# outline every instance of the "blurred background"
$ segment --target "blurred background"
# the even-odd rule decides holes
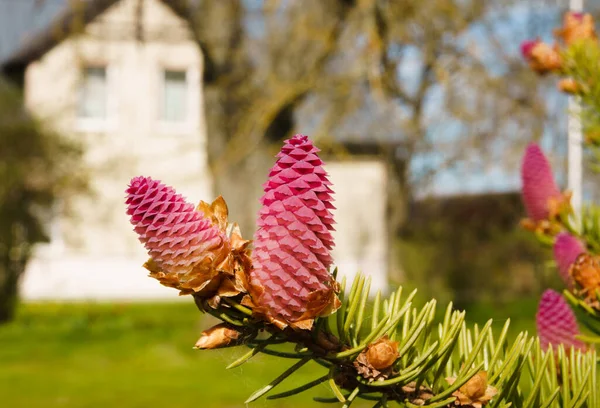
[[[228,201],[231,221],[237,221],[248,239],[253,235],[261,188],[282,141],[296,133],[308,134],[320,149],[336,193],[336,247],[333,254],[341,274],[351,276],[360,270],[372,277],[375,289],[385,291],[398,285],[419,289],[420,302],[435,296],[442,306],[452,300],[476,323],[495,316],[498,327],[510,316],[514,330],[534,330],[536,303],[541,290],[556,283],[547,252],[517,224],[524,214],[519,195],[519,166],[524,145],[535,140],[548,152],[560,184],[566,185],[567,101],[550,79],[533,74],[518,51],[523,40],[539,37],[549,41],[569,1],[511,0],[0,0],[0,396],[5,407],[230,407],[239,406],[252,391],[278,375],[280,368],[262,356],[231,372],[223,368],[245,350],[193,351],[191,345],[212,320],[199,314],[192,301],[148,278],[141,265],[147,258],[125,215],[124,191],[133,175],[148,175],[176,187],[191,202],[210,201],[220,194]],[[314,406],[309,395],[281,402],[258,401],[254,407]],[[584,199],[598,197],[594,175],[585,173]],[[600,13],[600,0],[585,0],[586,11]],[[298,379],[313,379],[315,367],[306,367]],[[328,395],[324,385],[315,392]]]

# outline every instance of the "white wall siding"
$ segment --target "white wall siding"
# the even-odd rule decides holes
[[[84,144],[85,159],[90,168],[91,193],[88,197],[68,197],[72,212],[68,216],[54,221],[52,244],[39,246],[22,284],[22,294],[27,299],[54,299],[178,297],[176,291],[163,288],[140,267],[147,257],[131,228],[125,212],[124,191],[130,179],[137,175],[147,175],[174,186],[192,202],[213,199],[205,146],[206,140],[201,84],[202,56],[186,23],[158,0],[145,0],[142,17],[142,36],[138,40],[132,30],[136,25],[136,0],[121,0],[86,27],[86,34],[65,40],[29,66],[26,72],[25,95],[28,108],[59,131]],[[104,125],[84,123],[77,117],[78,88],[81,68],[91,64],[105,65],[108,69],[109,119]],[[183,124],[170,127],[161,123],[159,112],[163,69],[179,69],[187,71],[188,89],[188,120]]]
[[[346,275],[349,285],[358,271],[372,278],[371,293],[381,290],[385,292],[387,288],[387,238],[385,216],[387,174],[384,164],[379,160],[359,160],[348,161],[328,161],[325,167],[333,184],[336,209],[334,215],[336,222],[334,236],[336,244],[333,254],[335,264],[339,269],[338,279]]]

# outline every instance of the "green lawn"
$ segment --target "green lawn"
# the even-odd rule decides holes
[[[192,346],[200,333],[210,322],[201,316],[191,301],[174,303],[110,304],[23,304],[16,321],[0,327],[0,407],[104,407],[241,407],[247,396],[282,372],[292,362],[275,360],[265,356],[258,356],[241,367],[233,370],[224,370],[228,363],[245,352],[243,348],[207,352],[194,350]],[[470,311],[475,321],[482,322],[489,316],[500,317],[496,326],[501,326],[506,317],[513,312],[515,330],[532,329],[535,304],[524,302],[511,310],[480,306]],[[321,406],[311,401],[312,396],[331,396],[327,386],[322,385],[299,396],[285,400],[267,401],[263,399],[253,403],[255,407],[276,407]],[[279,386],[284,390],[320,376],[323,370],[318,366],[308,366]]]

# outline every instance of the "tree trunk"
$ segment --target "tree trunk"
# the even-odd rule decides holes
[[[22,270],[21,263],[13,262],[7,257],[2,260],[2,265],[0,271],[0,324],[10,321],[14,316],[18,300],[18,283]]]

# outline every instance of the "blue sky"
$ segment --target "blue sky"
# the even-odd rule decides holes
[[[486,148],[495,150],[510,149],[510,167],[507,168],[499,163],[484,163],[475,171],[472,166],[460,164],[452,168],[437,172],[432,181],[417,191],[419,196],[438,195],[471,194],[494,191],[512,191],[520,189],[520,177],[519,173],[520,151],[517,147],[499,141]],[[556,7],[549,6],[532,9],[530,5],[516,5],[508,13],[489,17],[493,23],[494,31],[510,55],[519,55],[521,41],[538,37],[546,41],[552,41],[551,29],[559,23],[560,14],[566,5],[556,1]],[[551,110],[554,114],[564,116],[556,118],[559,126],[565,124],[564,134],[558,136],[547,131],[539,142],[547,153],[553,165],[559,183],[564,183],[564,156],[566,152],[566,98],[551,86],[545,92]],[[492,70],[496,69],[502,75],[504,67],[498,63],[493,49],[480,41],[486,37],[480,33],[482,27],[475,25],[462,37],[465,43],[475,43],[479,56]],[[413,163],[414,167],[435,165],[444,162],[445,152],[441,150],[418,158]],[[446,130],[446,135],[460,135],[461,124],[454,124],[455,129]],[[532,17],[537,23],[533,28],[529,23]],[[440,133],[431,137],[440,138]]]

